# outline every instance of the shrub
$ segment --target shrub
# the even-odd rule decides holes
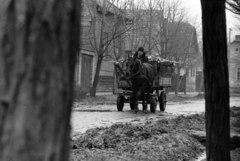
[[[78,101],[85,98],[88,92],[80,87],[79,85],[76,85],[74,89],[74,100],[77,100]]]

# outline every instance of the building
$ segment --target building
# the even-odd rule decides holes
[[[150,9],[137,9],[133,10],[126,10],[127,14],[130,19],[130,21],[128,21],[127,26],[131,29],[127,31],[125,39],[126,53],[131,53],[137,50],[140,46],[144,47],[144,48],[148,55],[153,55],[160,56],[161,54],[161,44],[163,37],[163,33],[166,33],[166,26],[163,25],[163,20],[167,20],[163,16],[163,12],[162,10]]]
[[[197,37],[196,28],[187,22],[182,21],[181,19],[177,20],[178,19],[173,20],[169,14],[164,16],[163,10],[145,9],[140,9],[138,10],[127,10],[127,13],[133,22],[133,24],[128,24],[133,27],[126,34],[126,52],[131,53],[136,50],[139,46],[143,46],[148,55],[155,57],[160,57],[165,59],[174,60],[181,63],[176,68],[176,73],[179,73],[181,68],[186,73],[187,77],[184,82],[187,89],[187,91],[196,91],[196,74],[198,70],[201,70],[202,60],[200,55],[198,42]],[[174,76],[171,90],[175,90],[177,86],[178,80],[176,75],[176,80]]]
[[[196,77],[197,71],[201,70],[201,55],[199,45],[197,38],[197,35],[196,28],[190,24],[186,22],[173,22],[168,24],[168,34],[167,36],[169,41],[167,41],[166,45],[167,47],[164,53],[166,53],[164,55],[169,59],[173,58],[180,63],[176,65],[176,71],[174,77],[173,75],[172,88],[169,90],[173,90],[177,87],[178,81],[178,74],[181,75],[180,71],[184,69],[184,76],[182,76],[182,79],[179,90],[181,92],[186,92],[195,91],[196,89]]]
[[[83,88],[82,89],[89,92],[93,81],[96,69],[96,66],[99,54],[100,46],[101,42],[104,45],[103,50],[103,56],[104,56],[100,71],[99,82],[97,87],[97,91],[112,91],[113,81],[113,73],[114,67],[112,62],[109,61],[114,60],[121,58],[121,57],[124,52],[124,34],[121,34],[125,28],[125,17],[123,12],[113,4],[106,0],[83,0],[82,6],[82,10],[81,17],[82,15],[81,24],[81,38],[80,51],[78,54],[78,59],[76,69],[76,76],[75,80],[77,85]]]
[[[230,92],[240,92],[240,35],[236,35],[234,41],[230,43],[229,48],[228,62],[229,68],[229,80]]]
[[[184,60],[194,60],[198,54],[196,43],[197,41],[195,28],[189,24],[184,22],[173,22],[169,23],[167,18],[164,18],[162,10],[144,10],[132,11],[124,12],[113,4],[106,0],[84,0],[82,6],[83,10],[81,23],[82,31],[81,40],[82,42],[80,51],[78,57],[78,61],[76,71],[76,84],[81,86],[84,90],[89,91],[94,77],[98,56],[98,48],[102,41],[104,45],[104,60],[102,63],[97,91],[111,91],[112,85],[114,67],[110,60],[117,60],[126,55],[125,52],[131,53],[136,50],[139,46],[143,46],[150,56],[151,55],[160,56],[167,59],[172,59],[177,56],[180,61],[185,62]],[[129,17],[129,12],[132,12]],[[105,28],[102,30],[102,25]]]
[[[203,78],[203,58],[202,49],[203,51],[202,44],[203,46],[202,41],[199,41],[198,43],[199,53],[197,57],[191,61],[190,60],[187,74],[187,86],[186,84],[187,91],[199,91],[199,87],[201,86],[201,82]],[[202,88],[202,92],[204,90],[203,86]]]

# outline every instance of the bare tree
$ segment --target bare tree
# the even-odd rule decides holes
[[[126,28],[125,21],[127,21],[124,11],[126,7],[126,4],[121,2],[121,4],[119,0],[106,1],[108,0],[99,1],[95,0],[91,0],[89,1],[85,1],[85,6],[84,6],[87,10],[87,14],[88,15],[83,15],[85,20],[87,16],[91,23],[85,26],[84,34],[82,36],[85,41],[85,44],[90,44],[91,48],[94,50],[97,55],[97,61],[94,78],[92,86],[90,93],[91,96],[95,96],[101,67],[103,59],[106,58],[115,59],[119,59],[123,53],[122,49],[124,44],[123,41],[123,37],[126,32],[129,28]]]
[[[240,1],[238,0],[228,0],[226,1],[227,5],[227,9],[234,13],[238,15],[240,15]]]
[[[140,46],[144,46],[147,42],[149,35],[147,35],[146,30],[148,30],[147,25],[148,25],[146,21],[147,20],[146,16],[148,13],[146,9],[143,9],[144,0],[140,1],[137,2],[139,3],[134,3],[134,0],[131,0],[128,5],[128,7],[126,11],[127,15],[130,19],[131,21],[127,25],[129,29],[126,33],[125,37],[126,45],[126,50],[136,51],[136,49]]]
[[[1,12],[0,25],[1,32],[0,37],[1,46],[0,55],[0,94],[1,98],[0,111],[0,160],[3,161],[64,161],[68,160],[70,131],[70,118],[73,95],[74,75],[74,71],[79,42],[79,21],[80,19],[79,12],[81,0],[54,0],[50,1],[46,0],[20,0],[16,1],[8,0],[0,0],[1,4],[0,8]]]
[[[182,8],[180,0],[175,0],[170,2],[165,0],[157,1],[150,0],[152,1],[143,1],[139,6],[133,7],[132,11],[134,14],[136,19],[134,28],[128,32],[132,41],[131,45],[133,45],[132,49],[136,49],[138,46],[136,45],[144,46],[148,51],[149,55],[159,56],[166,59],[174,59],[182,63],[177,65],[177,82],[176,95],[178,95],[178,88],[180,84],[180,69],[188,64],[191,60],[195,59],[198,55],[198,50],[196,30],[194,27],[184,21],[188,18],[184,15],[186,15],[186,9]]]
[[[179,62],[176,66],[176,72],[177,70],[176,77],[176,82],[175,95],[178,96],[178,93],[179,87],[181,83],[180,75],[180,71],[183,67],[185,69],[185,73],[189,65],[187,65],[199,56],[198,43],[197,39],[197,35],[195,27],[194,27],[188,23],[184,22],[181,23],[173,24],[172,23],[173,28],[176,26],[178,29],[177,31],[171,39],[171,43],[170,41],[168,45],[169,47],[168,56],[173,58],[176,60],[175,61]],[[175,29],[172,30],[176,31],[175,30]]]
[[[227,0],[226,3],[227,4],[226,7],[229,11],[235,14],[236,16],[235,15],[236,19],[238,19],[240,22],[240,16],[239,18],[240,12],[240,1],[238,0]],[[239,30],[240,29],[240,25],[238,24],[236,24],[236,26]]]
[[[206,104],[205,102],[206,119],[207,159],[209,161],[230,161],[230,145],[229,141],[230,136],[229,117],[229,83],[228,72],[227,49],[226,20],[225,9],[225,0],[201,0],[202,10],[203,39],[203,52],[204,74],[205,96]]]
[[[136,49],[140,46],[145,46],[149,54],[149,55],[153,55],[160,56],[166,59],[167,55],[167,47],[168,41],[171,41],[170,35],[174,35],[178,32],[178,28],[174,28],[175,30],[168,31],[168,27],[169,23],[178,23],[183,22],[185,13],[183,8],[179,7],[181,1],[177,0],[171,2],[164,0],[159,1],[155,0],[149,1],[143,1],[137,4],[133,4],[134,7],[130,8],[133,15],[135,24],[132,29],[128,32],[130,36],[127,38],[131,40],[132,49]]]

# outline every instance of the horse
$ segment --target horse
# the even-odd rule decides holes
[[[131,100],[134,106],[134,113],[137,113],[138,111],[138,99],[141,98],[142,98],[143,112],[146,113],[147,109],[147,101],[145,105],[145,101],[144,93],[147,92],[147,99],[153,91],[152,87],[154,78],[154,68],[151,64],[147,63],[142,63],[139,59],[135,58],[128,57],[127,66],[127,74],[130,79],[132,86],[133,95]]]

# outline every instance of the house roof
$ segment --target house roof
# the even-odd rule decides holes
[[[230,43],[231,44],[236,43],[240,43],[240,40],[235,40]]]
[[[136,21],[137,18],[137,21],[142,21],[140,22],[144,21],[146,22],[150,19],[149,17],[151,13],[152,16],[152,22],[157,23],[159,23],[159,17],[162,17],[163,15],[163,10],[151,10],[151,11],[146,9],[142,9],[134,10],[128,9],[124,12],[126,12],[126,17],[127,17],[132,20],[134,20]]]
[[[235,43],[239,43],[240,41],[240,35],[235,35],[235,40],[230,43],[230,44]]]
[[[107,0],[106,1],[106,16],[111,15],[113,15],[118,14],[124,17],[126,17],[126,16],[125,12],[118,7],[114,4],[111,2]],[[103,4],[104,6],[103,2],[104,3],[103,1],[105,0],[94,0],[92,1],[96,1],[97,5],[97,12],[100,14],[102,14],[103,10]]]

